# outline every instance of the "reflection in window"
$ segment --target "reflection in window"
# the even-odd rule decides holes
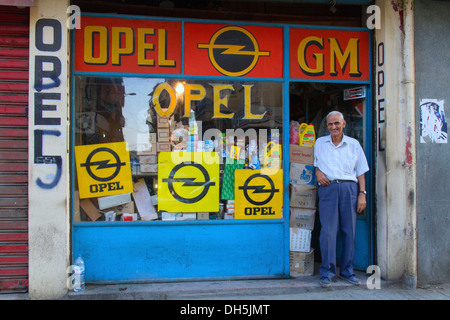
[[[88,77],[75,77],[75,93],[74,146],[83,146],[119,142],[126,142],[129,153],[134,191],[131,195],[105,197],[101,195],[83,199],[77,199],[75,205],[75,221],[177,220],[233,219],[234,186],[229,184],[235,169],[255,170],[265,166],[281,166],[282,102],[282,84],[269,82],[235,82],[163,79]],[[158,157],[161,152],[217,152],[220,163],[218,210],[204,213],[200,207],[197,212],[172,212],[158,210]],[[80,188],[87,188],[74,176],[76,197]],[[112,162],[96,161],[97,166],[109,167]],[[143,210],[154,210],[154,214],[146,215]],[[137,196],[141,192],[145,194],[144,199]]]

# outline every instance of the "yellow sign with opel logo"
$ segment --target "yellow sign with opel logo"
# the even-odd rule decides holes
[[[116,143],[110,143],[79,146],[75,146],[75,155],[80,199],[113,195],[131,192],[133,192],[133,186],[131,172],[129,151],[126,142],[118,142]]]
[[[158,162],[158,209],[169,212],[215,212],[219,211],[219,157],[217,152],[160,152]]]
[[[239,169],[235,171],[235,219],[277,219],[282,218],[283,194],[283,170],[277,170],[274,174],[269,174],[264,170],[257,170]]]

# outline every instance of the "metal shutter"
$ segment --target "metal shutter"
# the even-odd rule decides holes
[[[28,119],[27,115],[28,107],[28,90],[29,24],[29,8],[21,9],[9,6],[0,6],[0,293],[12,293],[24,292],[28,291]]]

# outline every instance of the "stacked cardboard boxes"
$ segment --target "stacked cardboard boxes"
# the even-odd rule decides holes
[[[317,188],[315,178],[314,157],[314,151],[313,147],[308,147],[292,144],[290,146],[290,250],[290,273],[292,276],[313,275],[314,271],[314,250],[311,246],[311,235],[314,225],[316,206]]]

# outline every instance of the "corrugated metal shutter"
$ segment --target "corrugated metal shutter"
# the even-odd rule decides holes
[[[28,105],[28,90],[29,24],[29,8],[21,9],[8,6],[0,6],[0,293],[19,292],[26,292],[28,288],[28,119],[27,115]]]

